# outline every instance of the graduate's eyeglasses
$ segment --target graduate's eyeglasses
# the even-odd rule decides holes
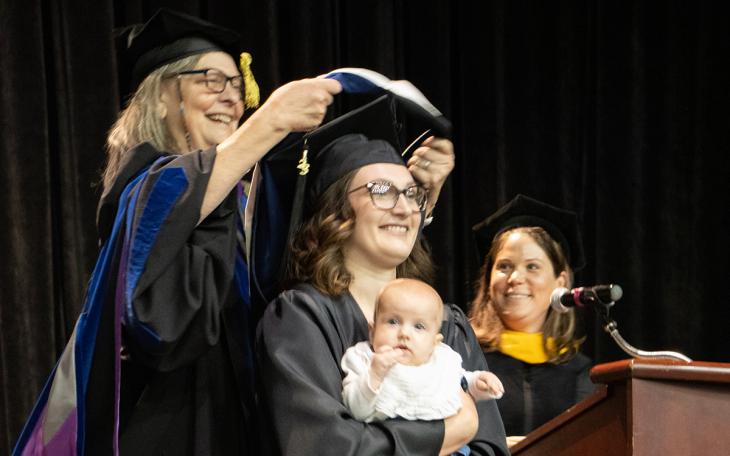
[[[216,93],[221,93],[225,90],[226,84],[230,82],[231,87],[234,88],[238,97],[236,101],[240,101],[242,97],[244,85],[242,75],[228,76],[216,69],[199,69],[197,70],[190,70],[178,72],[173,76],[193,75],[200,74],[204,75],[204,82],[209,91]]]
[[[422,186],[417,185],[413,185],[404,189],[398,189],[393,183],[386,181],[373,181],[353,189],[347,193],[351,193],[364,188],[369,192],[372,202],[375,206],[381,209],[391,209],[395,207],[401,194],[404,196],[411,209],[419,211],[425,210],[428,193]]]

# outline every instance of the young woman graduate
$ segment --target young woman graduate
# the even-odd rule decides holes
[[[272,440],[270,454],[297,455],[426,455],[449,454],[467,444],[472,455],[508,455],[504,431],[494,400],[476,404],[465,392],[461,397],[463,405],[459,413],[444,420],[412,421],[397,418],[368,424],[353,418],[343,404],[341,359],[347,348],[367,339],[377,293],[387,283],[399,276],[429,280],[433,266],[420,236],[425,217],[436,201],[427,197],[429,187],[436,195],[453,165],[453,146],[448,139],[430,137],[418,147],[405,166],[393,128],[400,123],[394,118],[392,98],[385,96],[344,119],[319,128],[324,139],[312,134],[308,140],[306,184],[299,186],[304,201],[300,225],[295,222],[287,275],[291,286],[269,304],[258,327],[257,349],[262,390],[262,409],[268,414]],[[442,327],[443,341],[462,356],[464,369],[486,370],[486,364],[466,317],[456,306],[444,307]],[[374,127],[372,117],[386,124],[383,131]]]

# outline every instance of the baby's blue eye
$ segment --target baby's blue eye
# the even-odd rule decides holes
[[[394,318],[391,318],[387,320],[387,324],[392,325],[396,325],[398,324],[398,320]]]
[[[426,326],[422,323],[417,323],[415,326],[416,329],[421,330],[425,330],[426,328]]]

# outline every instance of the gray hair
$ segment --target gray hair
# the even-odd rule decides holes
[[[203,54],[196,54],[162,66],[153,71],[143,80],[110,130],[107,139],[107,162],[103,175],[104,190],[108,189],[116,177],[124,154],[135,146],[143,142],[149,142],[158,150],[171,152],[176,151],[179,147],[172,136],[163,117],[159,115],[158,107],[161,99],[162,83],[167,75],[194,68]]]

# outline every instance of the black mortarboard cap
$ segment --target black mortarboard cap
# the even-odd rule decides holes
[[[289,171],[296,172],[292,177],[300,187],[305,179],[305,189],[303,194],[305,214],[330,185],[349,172],[370,164],[379,163],[404,164],[411,149],[406,147],[404,126],[399,120],[401,116],[408,117],[412,123],[420,123],[416,131],[431,131],[436,128],[430,114],[416,120],[401,112],[404,101],[391,94],[386,94],[320,127],[304,136],[299,147],[307,149],[308,172],[302,180],[298,167],[289,167]],[[293,158],[302,158],[300,152],[295,149]],[[449,133],[445,131],[439,133],[445,136]],[[284,151],[285,156],[291,154]],[[416,141],[414,146],[421,143]]]
[[[317,200],[331,184],[349,172],[373,163],[392,163],[405,165],[407,154],[430,135],[450,137],[450,122],[439,113],[435,115],[425,111],[412,102],[387,92],[374,100],[286,144],[286,140],[266,156],[258,165],[259,176],[255,178],[254,187],[250,257],[252,304],[262,308],[279,293],[289,245],[300,224],[310,215]],[[405,136],[416,131],[407,142]],[[307,175],[300,175],[303,169],[307,170]]]
[[[571,211],[562,209],[520,194],[487,218],[473,227],[480,262],[482,262],[487,254],[495,237],[501,233],[512,228],[538,226],[542,228],[561,246],[573,271],[583,268],[585,264],[584,252],[576,213]]]
[[[121,94],[127,94],[135,90],[141,81],[154,70],[161,66],[191,55],[219,50],[230,54],[236,62],[240,51],[240,36],[233,31],[192,16],[161,7],[145,24],[138,24],[115,30],[115,38],[117,50]]]
[[[310,172],[306,179],[309,183],[305,197],[307,206],[311,206],[334,182],[349,172],[370,164],[379,163],[404,164],[403,159],[388,140],[375,138],[371,139],[360,133],[349,133],[335,139],[319,150],[312,153],[312,161],[315,165],[310,167]]]

